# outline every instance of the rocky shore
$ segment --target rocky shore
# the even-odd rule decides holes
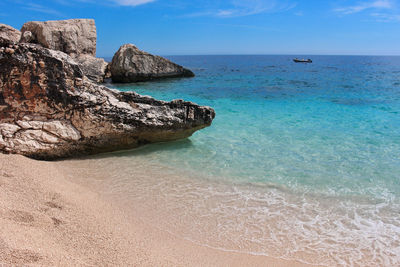
[[[180,100],[165,102],[131,92],[121,92],[99,85],[109,75],[115,81],[130,82],[169,77],[194,76],[192,72],[163,58],[146,53],[131,45],[123,45],[116,54],[110,67],[101,59],[96,58],[96,28],[93,20],[76,20],[41,22],[28,22],[21,28],[20,41],[15,43],[19,31],[2,25],[0,37],[0,151],[7,153],[16,153],[39,159],[52,159],[124,149],[134,148],[146,143],[168,141],[189,137],[194,132],[210,125],[216,114],[212,108],[199,106],[193,103]]]

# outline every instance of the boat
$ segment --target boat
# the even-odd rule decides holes
[[[312,60],[310,59],[305,60],[307,59],[300,59],[296,58],[292,60],[296,63],[312,63]]]

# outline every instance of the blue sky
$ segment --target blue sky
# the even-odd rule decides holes
[[[0,0],[0,22],[20,29],[24,22],[35,20],[53,20],[73,18],[95,18],[98,35],[97,56],[112,56],[119,46],[125,43],[133,43],[143,50],[163,55],[228,54],[313,54],[344,55],[400,55],[400,0],[369,0],[363,1],[349,0],[141,0],[5,0]]]

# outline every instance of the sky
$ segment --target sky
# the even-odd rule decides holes
[[[353,0],[105,0],[101,1],[91,0],[0,0],[0,22],[20,29],[26,21],[58,20],[76,18],[93,18],[96,22],[98,38],[97,43],[97,55],[101,57],[111,57],[123,43],[133,43],[143,50],[160,55],[269,54],[315,55],[400,55],[400,0],[367,0],[363,1]]]

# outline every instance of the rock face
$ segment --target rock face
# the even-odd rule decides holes
[[[17,42],[20,40],[21,36],[21,32],[8,25],[2,24],[0,22],[0,38],[2,38],[13,41],[13,42]]]
[[[85,75],[91,80],[97,83],[103,83],[105,78],[106,78],[106,74],[108,66],[108,64],[105,60],[101,58],[97,58],[89,55],[82,55],[74,59],[81,65],[81,68],[84,74]]]
[[[193,77],[194,73],[191,71],[166,59],[159,56],[155,56],[140,50],[135,46],[131,44],[126,44],[121,46],[114,56],[110,65],[110,68],[113,82],[121,82],[123,83],[144,81],[163,78],[176,77]]]
[[[21,30],[23,37],[22,41],[27,42],[40,44],[43,47],[64,52],[74,57],[80,55],[86,54],[92,56],[96,56],[96,41],[97,39],[95,22],[91,19],[70,19],[72,20],[48,21],[42,22],[34,21],[25,23]],[[28,40],[25,40],[25,32],[29,31],[31,35]]]
[[[0,38],[0,151],[7,153],[17,153],[40,159],[51,159],[123,149],[133,148],[146,143],[172,140],[189,137],[195,131],[210,125],[215,115],[214,109],[179,100],[169,102],[159,101],[147,96],[142,96],[132,92],[119,92],[91,82],[84,75],[78,63],[63,52],[46,49],[34,44],[16,43]]]
[[[81,64],[81,68],[86,76],[91,80],[98,83],[103,83],[106,75],[107,63],[102,59],[95,57],[96,53],[96,41],[97,39],[95,21],[91,19],[73,19],[69,20],[52,21],[38,22],[28,22],[24,24],[21,30],[22,32],[21,42],[28,43],[36,43],[46,48],[64,52],[75,58],[78,63]]]
[[[28,43],[33,42],[35,41],[33,36],[32,32],[28,31],[25,31],[21,36],[20,42],[24,43]]]

